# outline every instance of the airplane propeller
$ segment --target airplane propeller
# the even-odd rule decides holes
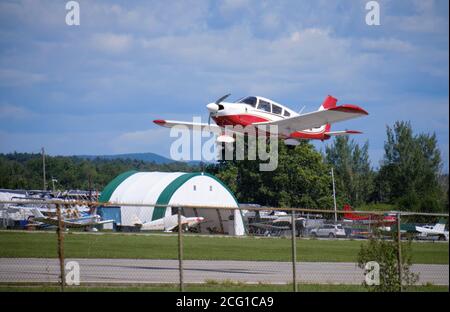
[[[219,104],[226,99],[226,98],[230,96],[232,94],[227,94],[223,96],[214,102],[216,103],[214,104]]]
[[[223,106],[219,104],[222,102],[232,94],[226,94],[218,99],[213,103],[211,103],[207,104],[207,108],[209,111],[208,121],[208,125],[210,125],[210,122],[212,114],[217,112],[218,110],[223,109]]]

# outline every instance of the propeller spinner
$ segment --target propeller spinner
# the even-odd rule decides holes
[[[210,124],[210,122],[212,114],[217,113],[219,110],[224,108],[223,105],[219,104],[222,102],[232,94],[227,94],[217,99],[214,103],[210,103],[206,105],[207,108],[209,112],[208,123],[209,126]]]

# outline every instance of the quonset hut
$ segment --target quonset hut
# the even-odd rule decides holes
[[[122,228],[133,228],[136,217],[144,223],[162,218],[176,213],[176,207],[170,206],[174,204],[181,207],[182,214],[186,217],[204,217],[206,222],[200,224],[199,231],[205,233],[221,233],[233,235],[245,235],[245,229],[242,215],[235,197],[226,185],[213,175],[201,172],[197,173],[169,172],[148,172],[128,171],[121,174],[111,181],[102,191],[99,201],[104,202],[117,203],[115,207],[109,206],[99,207],[97,212],[104,219],[113,219],[116,226]],[[236,210],[183,208],[183,205],[208,206],[225,206]],[[137,204],[141,206],[121,206],[120,204]],[[170,205],[167,207],[153,207],[156,205]]]

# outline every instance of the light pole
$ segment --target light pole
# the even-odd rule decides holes
[[[46,181],[45,158],[45,151],[43,146],[41,150],[42,152],[42,159],[43,175],[43,191],[46,191],[47,188]]]
[[[334,217],[335,225],[337,222],[337,211],[336,200],[335,187],[334,174],[333,167],[331,167],[331,174],[332,178],[333,192],[334,209]]]

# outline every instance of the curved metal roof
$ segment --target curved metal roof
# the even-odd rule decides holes
[[[193,173],[173,172],[145,172],[129,171],[119,175],[108,184],[102,192],[99,201],[102,202],[127,203],[132,204],[157,204],[165,205],[169,204],[173,196],[185,183],[194,178],[202,176],[212,179],[220,185],[229,195],[224,195],[227,198],[228,204],[220,200],[220,204],[231,206],[238,207],[238,202],[231,190],[220,180],[213,175],[207,173],[197,172]],[[157,207],[153,209],[152,220],[160,219],[165,215],[167,207]],[[184,201],[188,204],[192,204],[193,198],[189,198],[183,197],[182,201]],[[208,196],[202,196],[205,200]],[[184,202],[176,202],[181,205]],[[201,204],[205,203],[204,199]]]

